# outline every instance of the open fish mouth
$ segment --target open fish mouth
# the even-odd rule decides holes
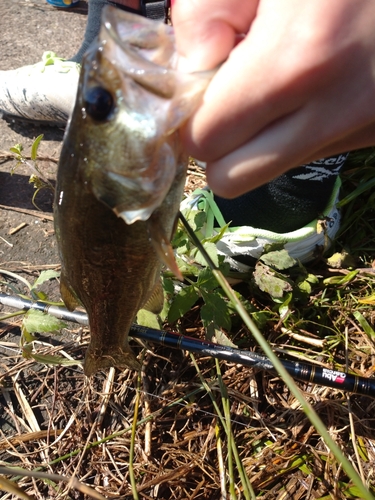
[[[124,142],[123,149],[124,160],[116,158],[91,170],[88,181],[94,194],[128,224],[148,220],[151,215],[163,202],[179,170],[186,168],[186,158],[174,133],[191,114],[198,104],[214,72],[184,73],[176,69],[177,58],[172,27],[107,6],[103,11],[103,22],[97,44],[90,49],[83,62],[83,78],[81,85],[82,112],[85,119],[94,121],[100,126],[112,123],[131,132],[133,140]]]

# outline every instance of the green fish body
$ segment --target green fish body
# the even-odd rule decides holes
[[[85,357],[84,370],[88,376],[103,368],[112,367],[139,369],[139,363],[128,344],[128,333],[139,309],[146,307],[158,313],[162,306],[160,275],[163,261],[178,274],[170,244],[182,196],[188,160],[180,145],[178,129],[196,106],[209,80],[209,76],[182,74],[174,69],[175,52],[173,36],[170,27],[107,7],[104,12],[103,24],[97,44],[90,49],[84,58],[75,108],[66,132],[59,164],[54,208],[55,230],[62,264],[61,295],[70,311],[82,305],[88,313],[90,329],[90,343]]]

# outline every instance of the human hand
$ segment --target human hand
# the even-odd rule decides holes
[[[303,0],[176,0],[172,9],[172,18],[183,69],[206,70],[222,64],[208,87],[201,105],[183,129],[182,136],[187,151],[196,158],[207,161],[207,181],[216,194],[229,198],[238,196],[276,177],[291,168],[330,155],[375,144],[375,10],[373,0]],[[246,34],[236,46],[236,39],[242,33]]]

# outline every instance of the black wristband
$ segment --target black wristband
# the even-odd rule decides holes
[[[167,2],[164,0],[141,0],[142,15],[150,19],[162,21],[166,20],[167,11],[169,2]]]
[[[168,15],[168,11],[170,6],[170,0],[139,0],[139,2],[135,2],[134,0],[112,0],[115,5],[119,8],[126,11],[133,13],[139,14],[147,18],[154,20],[167,22]]]

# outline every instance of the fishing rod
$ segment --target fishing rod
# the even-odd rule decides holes
[[[174,348],[181,349],[236,363],[277,374],[273,365],[266,356],[252,352],[215,344],[208,341],[193,338],[176,333],[163,331],[134,324],[131,328],[129,336]],[[279,359],[288,373],[294,378],[303,381],[375,398],[375,379],[368,378],[333,370],[308,363],[302,363],[289,360]],[[47,304],[40,301],[34,301],[16,296],[0,293],[0,304],[26,311],[32,309],[47,313],[59,319],[89,326],[87,313],[80,311],[69,312],[66,308]]]

